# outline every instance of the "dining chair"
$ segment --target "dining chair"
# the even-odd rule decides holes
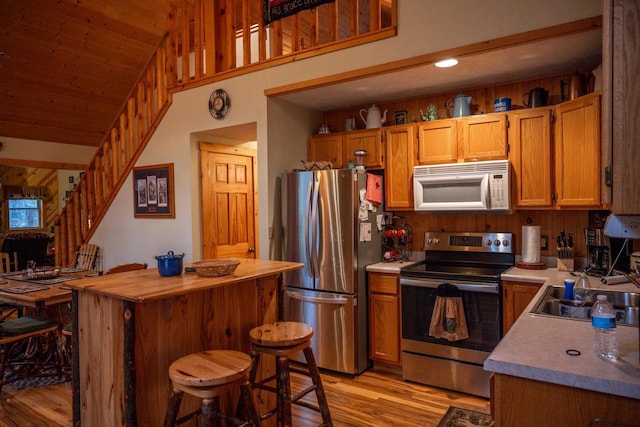
[[[122,272],[138,270],[147,268],[147,263],[126,263],[128,264],[123,264],[112,267],[110,269],[109,268],[105,274],[110,274]]]
[[[99,249],[98,245],[88,244],[81,244],[78,248],[74,257],[73,261],[71,265],[72,267],[84,270],[91,270],[95,269],[97,261]]]
[[[26,378],[53,375],[62,375],[61,355],[57,343],[57,337],[58,323],[50,319],[34,316],[25,316],[19,318],[0,323],[0,391],[5,384]]]
[[[6,273],[11,271],[11,261],[9,253],[4,252],[0,252],[0,273]]]
[[[9,318],[12,314],[17,313],[18,317],[22,317],[22,307],[10,303],[0,302],[0,322],[4,321]],[[0,274],[11,272],[11,264],[10,255],[5,252],[0,252]]]

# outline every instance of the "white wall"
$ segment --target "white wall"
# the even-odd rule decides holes
[[[0,152],[0,159],[12,159],[36,161],[64,163],[83,165],[88,165],[92,159],[96,151],[96,147],[82,146],[68,144],[54,143],[43,141],[30,140],[8,137],[0,137],[0,141],[2,145]]]
[[[147,262],[154,266],[153,256],[163,254],[170,250],[185,254],[185,261],[199,260],[201,255],[199,168],[197,140],[193,133],[248,123],[256,123],[258,160],[259,258],[267,258],[276,251],[269,240],[269,227],[278,227],[276,191],[277,180],[283,169],[300,168],[300,160],[305,158],[307,136],[319,123],[320,113],[276,100],[267,100],[263,93],[265,89],[405,58],[598,15],[602,13],[602,0],[576,0],[559,2],[552,0],[490,0],[479,2],[469,0],[447,1],[400,0],[398,7],[398,36],[393,38],[260,71],[176,94],[171,107],[138,162],[138,166],[173,162],[175,167],[176,219],[134,219],[132,183],[130,177],[92,238],[92,242],[102,248],[103,268],[126,262]],[[209,114],[207,104],[209,96],[215,88],[223,88],[230,94],[232,105],[228,117],[221,121],[215,120]]]

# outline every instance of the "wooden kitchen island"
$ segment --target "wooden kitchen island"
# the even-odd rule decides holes
[[[211,349],[231,349],[250,352],[248,334],[250,329],[263,323],[278,320],[279,312],[278,294],[282,287],[282,272],[303,268],[301,263],[246,259],[241,262],[234,274],[220,277],[200,277],[194,272],[172,277],[161,277],[156,269],[140,270],[77,280],[69,285],[73,292],[74,341],[73,356],[73,406],[74,426],[157,426],[162,424],[170,393],[168,370],[170,364],[178,358],[194,352]],[[181,414],[199,406],[200,402],[185,398]]]

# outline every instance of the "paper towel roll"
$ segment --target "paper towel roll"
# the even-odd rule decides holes
[[[522,263],[540,263],[540,226],[522,226]]]
[[[622,275],[618,275],[616,276],[611,276],[603,277],[601,278],[601,282],[606,285],[611,285],[629,282],[631,281],[624,276]]]

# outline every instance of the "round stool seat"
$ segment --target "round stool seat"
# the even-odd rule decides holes
[[[288,347],[302,344],[310,340],[313,334],[313,328],[305,323],[295,322],[277,322],[269,324],[264,324],[254,328],[249,332],[250,342],[257,345],[265,347]]]
[[[207,387],[223,385],[241,380],[247,376],[252,364],[252,360],[250,356],[242,352],[229,350],[211,350],[190,354],[179,359],[172,363],[169,368],[169,377],[175,383],[190,387]]]

